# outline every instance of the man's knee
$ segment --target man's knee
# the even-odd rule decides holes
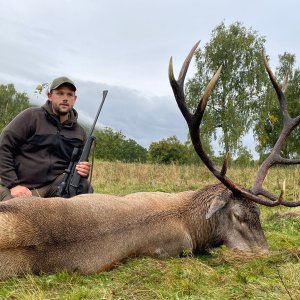
[[[91,184],[88,179],[85,178],[81,178],[79,187],[78,188],[77,194],[80,194],[93,193],[93,186],[92,188]]]
[[[61,182],[62,182],[64,174],[61,174],[50,184],[40,189],[39,190],[39,191],[43,191],[43,193],[42,197],[57,197],[58,187]],[[81,178],[80,181],[79,185],[76,191],[76,195],[89,193],[93,193],[93,189],[90,182],[87,178]]]
[[[0,185],[0,201],[3,201],[8,200],[14,198],[11,195],[10,190],[4,186]]]

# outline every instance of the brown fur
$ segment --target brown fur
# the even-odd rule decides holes
[[[80,195],[70,199],[56,198],[43,199],[35,197],[17,198],[9,200],[0,204],[0,278],[30,272],[34,273],[64,271],[78,271],[82,273],[90,273],[109,269],[129,257],[148,256],[163,258],[180,255],[185,252],[191,252],[200,251],[226,243],[230,248],[245,250],[261,248],[266,249],[266,241],[260,225],[258,208],[253,203],[233,198],[230,192],[220,184],[211,186],[196,192],[190,191],[172,194],[159,192],[139,193],[130,194],[123,197],[99,194]],[[218,209],[208,220],[204,217],[216,201],[224,201],[223,207]]]

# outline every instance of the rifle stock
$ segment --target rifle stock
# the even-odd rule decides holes
[[[82,178],[78,173],[75,168],[78,162],[88,161],[89,154],[93,143],[96,137],[92,136],[97,121],[108,92],[107,90],[104,90],[102,100],[98,110],[94,121],[92,125],[83,148],[83,149],[80,157],[78,161],[79,148],[75,147],[73,151],[68,169],[65,170],[65,175],[63,181],[59,185],[57,191],[57,196],[67,198],[73,197],[79,193],[80,185]]]

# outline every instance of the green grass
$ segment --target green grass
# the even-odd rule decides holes
[[[149,258],[130,259],[125,263],[108,272],[86,276],[75,273],[70,274],[62,272],[55,274],[39,276],[29,275],[25,277],[13,278],[0,282],[0,299],[143,299],[300,299],[300,208],[287,208],[281,207],[273,208],[261,207],[261,217],[263,226],[269,245],[270,253],[263,256],[246,255],[238,252],[230,251],[224,247],[220,247],[202,255],[194,256],[189,254],[185,257],[160,260]],[[124,194],[137,191],[151,191],[160,190],[169,192],[200,188],[216,181],[205,168],[132,164],[128,165],[120,163],[106,163],[96,162],[94,178],[94,185],[97,192],[117,194]],[[299,168],[280,168],[270,173],[266,181],[266,186],[273,191],[281,191],[276,179],[287,178],[287,195],[291,198],[299,199]],[[254,168],[242,169],[236,168],[230,171],[230,176],[238,182],[250,187],[256,171]]]

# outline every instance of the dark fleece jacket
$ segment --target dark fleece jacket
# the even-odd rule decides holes
[[[23,111],[6,126],[0,136],[0,183],[9,188],[19,185],[23,185],[29,188],[37,188],[47,184],[52,181],[67,168],[74,147],[78,147],[82,148],[87,135],[84,130],[77,122],[77,112],[73,109],[69,114],[69,119],[61,124],[58,118],[52,113],[51,104],[48,100],[42,107],[36,108],[29,108]]]

